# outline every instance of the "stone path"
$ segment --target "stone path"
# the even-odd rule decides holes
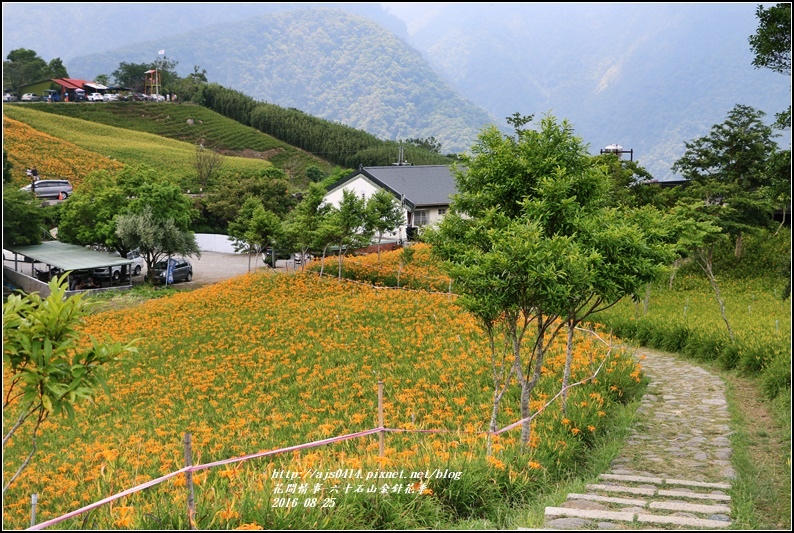
[[[642,348],[636,354],[645,356],[642,365],[651,382],[639,408],[638,422],[633,427],[620,456],[614,460],[608,473],[602,474],[598,483],[587,485],[585,494],[569,494],[566,502],[559,507],[546,507],[546,529],[719,529],[731,527],[730,496],[726,493],[735,474],[730,464],[731,457],[729,418],[722,380],[699,367],[666,354]]]

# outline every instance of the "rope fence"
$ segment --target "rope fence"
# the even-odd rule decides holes
[[[474,431],[439,429],[420,429],[388,428],[384,426],[383,397],[384,381],[378,381],[378,419],[379,427],[292,446],[196,465],[191,465],[190,433],[186,433],[184,440],[186,466],[180,469],[143,483],[55,518],[35,524],[37,495],[33,495],[31,518],[31,526],[26,530],[41,530],[98,508],[107,504],[157,485],[182,474],[186,475],[186,483],[188,490],[188,518],[191,528],[195,530],[195,504],[193,500],[193,489],[192,474],[199,471],[260,458],[318,447],[377,434],[379,438],[379,455],[384,458],[384,437],[386,433],[440,434],[449,433],[497,436],[531,421],[553,403],[568,389],[585,384],[597,377],[611,354],[612,344],[605,341],[594,331],[581,328],[574,328],[593,335],[609,347],[607,354],[592,375],[561,388],[559,392],[533,414],[510,424],[496,431]]]

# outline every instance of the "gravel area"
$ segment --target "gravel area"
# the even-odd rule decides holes
[[[249,270],[249,260],[248,255],[213,252],[201,252],[201,258],[190,258],[194,274],[192,283],[201,285],[219,282],[237,276],[246,274]],[[294,272],[300,265],[291,260],[277,260],[276,270],[280,272]],[[250,258],[251,271],[266,268],[262,261],[261,254]]]

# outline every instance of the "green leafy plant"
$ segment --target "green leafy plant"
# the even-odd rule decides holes
[[[12,427],[3,435],[3,448],[28,420],[35,420],[31,431],[32,445],[27,457],[3,488],[3,494],[29,463],[37,448],[36,441],[43,422],[51,415],[64,415],[74,418],[74,405],[81,400],[92,400],[99,386],[105,387],[100,370],[103,365],[116,360],[124,354],[136,351],[133,341],[125,345],[117,342],[102,342],[90,337],[88,345],[83,341],[79,328],[91,305],[82,294],[66,297],[68,273],[49,282],[50,295],[43,299],[37,292],[29,295],[11,294],[3,307],[3,370],[11,375],[3,405],[4,418],[8,411],[14,411]]]

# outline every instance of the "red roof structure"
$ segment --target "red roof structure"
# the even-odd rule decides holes
[[[81,79],[59,78],[61,79],[52,79],[53,82],[58,84],[68,90],[82,89],[87,82]]]

